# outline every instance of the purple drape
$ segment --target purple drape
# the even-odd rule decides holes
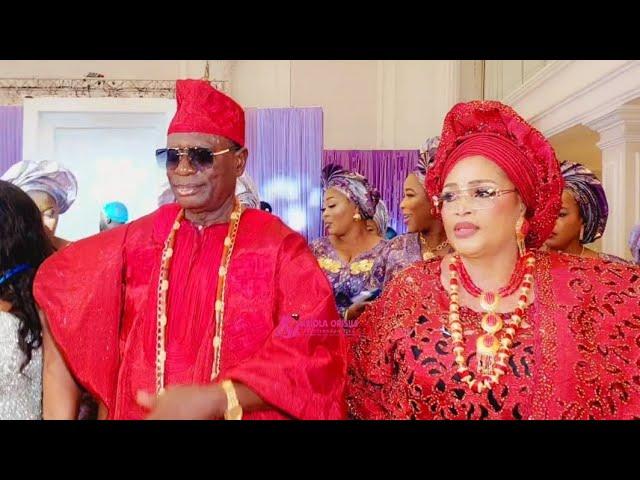
[[[379,191],[389,210],[390,220],[390,226],[400,233],[404,233],[406,230],[400,209],[400,203],[403,197],[403,186],[405,178],[416,167],[419,157],[419,150],[324,150],[323,155],[323,166],[332,163],[338,164],[352,171],[358,172],[366,177]]]
[[[0,176],[12,165],[22,160],[23,124],[23,110],[21,106],[0,106]]]
[[[246,109],[246,143],[249,151],[248,172],[258,186],[260,198],[272,205],[274,214],[278,215],[292,228],[300,232],[310,241],[322,235],[322,230],[320,209],[322,200],[320,177],[322,167],[329,163],[336,163],[365,175],[379,190],[389,209],[391,226],[400,233],[406,231],[399,207],[403,194],[403,183],[406,175],[412,171],[418,160],[418,150],[323,150],[323,115],[321,107],[306,108]],[[0,106],[0,176],[12,165],[22,160],[23,110],[21,106]]]
[[[292,228],[305,236],[310,241],[321,235],[321,193],[320,180],[323,140],[323,116],[321,107],[312,108],[276,108],[262,109],[248,108],[245,113],[246,123],[246,142],[249,153],[247,170],[259,189],[260,199],[271,204],[274,213]]]

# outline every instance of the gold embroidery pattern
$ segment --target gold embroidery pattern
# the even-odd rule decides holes
[[[321,268],[329,272],[335,274],[340,272],[341,266],[340,262],[327,257],[321,257],[317,259]]]
[[[358,275],[362,273],[369,273],[372,269],[374,264],[374,260],[360,260],[362,261],[355,262],[350,265],[350,271],[352,275]]]

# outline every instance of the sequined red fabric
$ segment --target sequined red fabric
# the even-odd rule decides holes
[[[440,281],[440,260],[416,263],[387,285],[383,295],[360,318],[360,324],[350,350],[347,399],[351,417],[366,419],[619,419],[640,418],[640,272],[637,268],[595,259],[558,254],[538,253],[535,271],[535,300],[523,317],[530,327],[518,330],[509,364],[510,370],[490,392],[472,393],[460,380],[456,372],[450,338],[445,331],[449,301]],[[474,367],[475,341],[479,332],[480,314],[463,307],[461,312],[469,364]]]
[[[446,177],[446,172],[451,166],[447,160],[450,155],[467,141],[478,142],[479,135],[489,141],[491,137],[500,136],[516,147],[530,164],[525,166],[516,163],[524,161],[521,155],[500,155],[502,165],[509,160],[514,163],[504,170],[516,187],[520,186],[523,191],[534,191],[533,200],[527,205],[530,228],[526,238],[527,245],[532,248],[539,248],[551,233],[560,210],[563,182],[555,152],[544,136],[530,125],[511,108],[497,101],[473,101],[455,105],[445,117],[440,143],[434,165],[429,169],[425,183],[430,197],[440,194]],[[531,177],[535,180],[535,185],[524,185],[531,182]]]
[[[243,147],[245,142],[245,123],[244,112],[241,106],[228,96],[212,87],[209,81],[188,79],[186,80],[177,80],[176,87],[177,110],[169,126],[168,133],[201,133],[219,135],[231,139]]]
[[[249,208],[242,217],[227,277],[220,380],[227,378],[246,384],[273,408],[244,415],[249,419],[335,419],[344,417],[345,343],[340,330],[320,331],[313,322],[338,320],[332,289],[302,237],[288,228],[275,216]],[[134,401],[138,389],[155,392],[156,293],[162,248],[178,212],[178,206],[173,204],[128,225],[78,242],[49,258],[38,271],[34,289],[37,301],[46,314],[54,337],[76,379],[107,407],[110,419],[140,419],[146,414]],[[166,385],[209,383],[213,357],[212,341],[214,333],[213,313],[220,257],[228,225],[212,225],[201,232],[185,219],[177,233],[169,279],[166,375]],[[298,327],[302,322],[308,326],[301,331]]]

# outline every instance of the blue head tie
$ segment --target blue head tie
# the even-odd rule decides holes
[[[111,221],[123,224],[127,223],[128,219],[128,211],[126,207],[123,203],[119,202],[110,202],[103,207],[103,211],[106,217],[110,219]]]

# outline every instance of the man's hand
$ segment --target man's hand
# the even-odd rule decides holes
[[[348,321],[357,319],[364,311],[366,307],[372,303],[371,301],[363,301],[365,302],[360,302],[352,304],[347,310],[344,318]]]
[[[219,385],[208,385],[206,386],[182,386],[170,387],[162,394],[158,396],[140,390],[137,395],[137,401],[139,405],[151,411],[145,419],[152,420],[164,420],[168,419],[179,420],[206,420],[223,418],[227,405],[226,394]]]

